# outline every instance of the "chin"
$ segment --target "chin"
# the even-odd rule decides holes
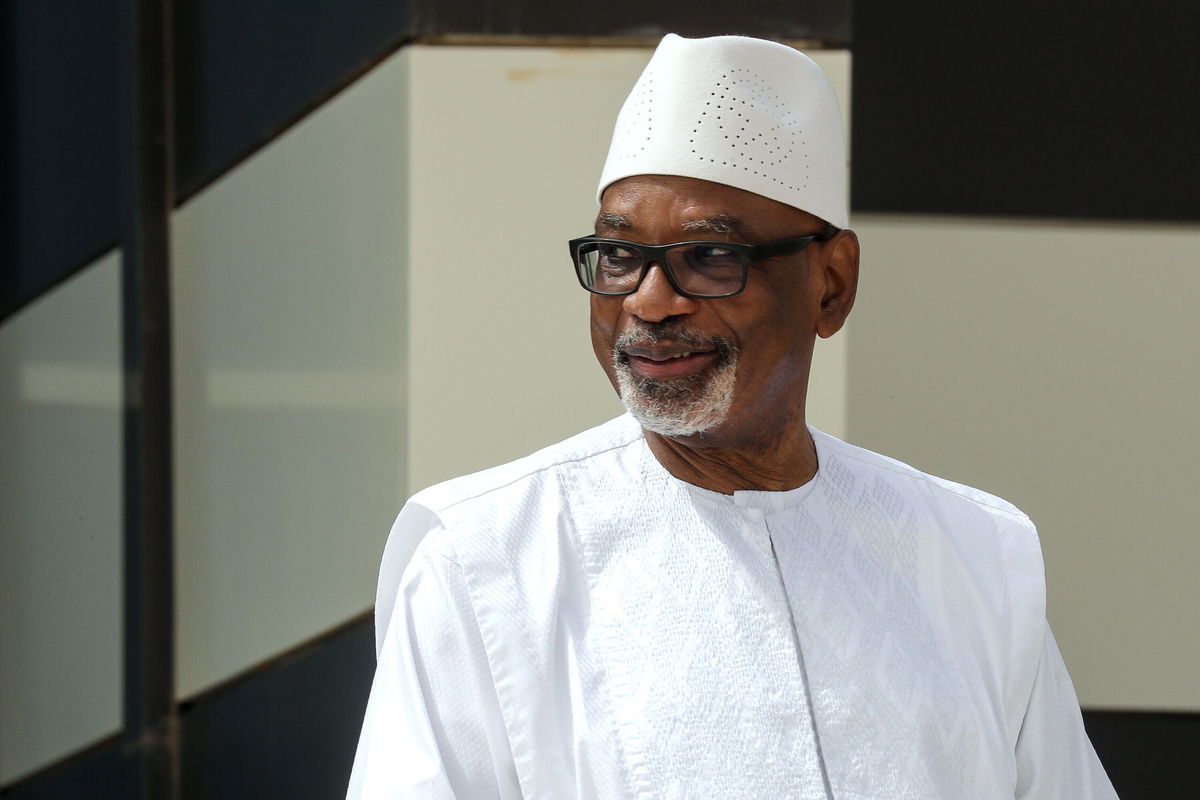
[[[629,367],[618,362],[615,369],[618,392],[626,408],[645,430],[670,438],[702,437],[717,430],[727,420],[732,404],[735,382],[736,364],[731,363],[717,369],[711,374],[703,374],[675,381],[660,382],[635,375]]]

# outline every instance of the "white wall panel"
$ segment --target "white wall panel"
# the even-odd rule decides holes
[[[408,472],[412,488],[516,458],[621,412],[620,406],[593,356],[588,336],[587,297],[573,277],[566,240],[590,232],[597,208],[593,197],[617,113],[649,57],[650,49],[596,48],[591,49],[415,47],[406,52],[412,63],[410,277],[409,312],[411,335]],[[814,369],[810,419],[836,435],[844,427],[844,342],[839,337],[821,345]],[[845,51],[814,54],[830,74],[848,110],[849,56]]]
[[[1004,496],[1027,511],[1040,528],[1049,581],[1049,615],[1083,703],[1091,707],[1200,710],[1200,581],[1200,536],[1194,506],[1200,475],[1200,261],[1200,229],[1190,227],[1029,223],[859,216],[855,223],[864,244],[864,273],[849,346],[849,427],[853,440],[933,472]]]
[[[119,253],[102,258],[4,322],[0,329],[0,781],[5,783],[117,731],[121,723],[121,563],[122,543],[121,298]]]
[[[176,502],[178,541],[178,689],[185,697],[320,633],[370,607],[379,557],[386,533],[404,492],[404,340],[407,320],[403,264],[408,183],[405,162],[407,76],[404,60],[395,58],[374,71],[183,207],[175,216]]]

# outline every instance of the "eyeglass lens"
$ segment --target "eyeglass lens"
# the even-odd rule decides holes
[[[718,297],[737,293],[743,286],[746,264],[742,254],[714,243],[684,245],[667,250],[668,267],[679,289],[691,294]],[[641,277],[645,263],[644,253],[630,246],[603,242],[587,242],[579,247],[577,261],[585,284],[594,291],[617,294],[629,292],[636,287]]]

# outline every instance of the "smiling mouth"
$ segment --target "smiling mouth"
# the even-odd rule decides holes
[[[623,359],[635,374],[655,381],[676,380],[690,377],[714,365],[719,359],[718,351],[695,349],[679,350],[657,346],[655,347],[631,347],[621,351]]]
[[[613,358],[618,369],[627,369],[633,377],[654,382],[667,382],[686,381],[700,375],[710,369],[726,363],[736,356],[737,348],[727,339],[717,336],[706,336],[699,332],[678,324],[642,324],[635,326],[618,336],[614,343]]]
[[[656,357],[652,355],[638,356],[640,357],[649,359],[655,361],[664,361],[689,357],[693,355],[693,351],[687,351],[681,353],[671,354],[664,357]]]

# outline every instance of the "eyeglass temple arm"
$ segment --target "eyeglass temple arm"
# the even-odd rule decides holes
[[[757,260],[764,259],[801,250],[813,241],[825,241],[836,235],[841,230],[832,225],[828,225],[818,233],[806,236],[791,238],[755,246],[752,251],[752,257]]]

